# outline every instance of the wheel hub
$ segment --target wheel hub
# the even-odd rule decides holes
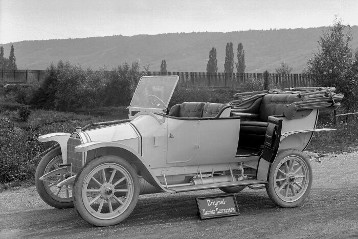
[[[101,186],[100,191],[102,198],[107,199],[111,198],[114,194],[114,186],[112,184],[106,183]]]
[[[294,183],[295,181],[295,176],[294,175],[290,175],[289,177],[288,175],[287,181],[288,179],[288,183]]]

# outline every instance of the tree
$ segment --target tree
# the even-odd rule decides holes
[[[166,74],[167,72],[167,67],[166,60],[162,60],[161,64],[160,71],[162,74]]]
[[[2,45],[0,48],[0,59],[1,61],[4,57],[4,49]]]
[[[5,57],[4,56],[4,49],[1,45],[0,50],[0,69],[7,70],[9,65],[9,59]]]
[[[353,60],[352,69],[354,75],[355,75],[357,81],[358,79],[358,49],[356,49]]]
[[[4,65],[4,49],[1,45],[0,50],[0,69],[4,69],[5,68]]]
[[[213,47],[210,51],[209,54],[209,59],[207,65],[207,73],[216,73],[218,69],[217,64],[217,59],[216,48]]]
[[[242,43],[240,43],[238,44],[237,53],[237,57],[238,63],[236,64],[237,72],[238,73],[245,73],[245,67],[246,69],[245,60],[245,50],[244,52]]]
[[[307,65],[308,67],[307,72],[313,75],[318,85],[326,87],[336,87],[337,91],[344,94],[345,96],[342,102],[345,107],[348,110],[356,104],[356,99],[357,81],[354,80],[353,67],[352,51],[349,44],[352,39],[349,26],[345,26],[340,21],[336,21],[320,38],[319,42],[319,48],[318,52],[314,54],[312,59],[309,60]]]
[[[282,75],[286,75],[291,74],[291,73],[293,69],[293,68],[288,65],[287,63],[283,62],[280,65],[280,67],[275,69],[276,73]]]
[[[226,44],[226,52],[224,68],[224,72],[227,73],[231,74],[233,73],[234,65],[234,60],[233,43],[231,42]]]
[[[16,62],[16,58],[14,52],[14,47],[12,44],[10,53],[9,58],[9,60],[8,67],[6,67],[10,70],[17,70]]]

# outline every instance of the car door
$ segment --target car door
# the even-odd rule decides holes
[[[176,163],[186,165],[198,165],[213,164],[229,162],[235,162],[235,155],[239,137],[240,119],[195,119],[191,120],[175,119],[168,118],[168,139],[167,162],[168,164],[172,164]]]
[[[199,137],[198,130],[199,124],[199,120],[191,119],[180,119],[168,118],[167,123],[168,121],[168,139],[167,162],[168,164],[183,163],[187,163],[193,160],[198,152],[199,146],[198,147]]]

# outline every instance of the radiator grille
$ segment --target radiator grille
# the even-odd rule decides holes
[[[75,147],[81,144],[81,140],[78,138],[77,134],[73,134],[69,139],[67,145],[67,159],[69,164],[72,164],[72,171],[77,174],[81,169],[83,165],[82,162],[82,153],[79,153],[75,152]]]

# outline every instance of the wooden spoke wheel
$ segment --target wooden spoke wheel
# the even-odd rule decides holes
[[[294,150],[290,150],[279,153],[271,166],[269,174],[269,179],[268,183],[266,187],[267,192],[271,199],[278,205],[282,207],[296,207],[302,205],[309,194],[312,182],[312,170],[309,161],[308,157],[301,152]]]
[[[59,165],[63,163],[61,151],[59,147],[54,149],[49,152],[42,158],[37,167],[35,175],[35,182],[37,190],[41,198],[49,205],[53,207],[61,209],[64,208],[69,208],[73,207],[72,185],[64,185],[61,187],[57,187],[56,185],[63,180],[71,176],[71,173],[67,171],[58,173],[50,177],[48,177],[43,181],[39,179],[43,175],[52,171],[59,168]]]
[[[107,226],[119,223],[128,217],[133,210],[137,202],[139,194],[139,183],[137,174],[131,165],[121,158],[113,156],[105,156],[93,160],[86,164],[82,171],[77,175],[74,190],[74,200],[76,209],[82,218],[93,225],[100,226]]]

